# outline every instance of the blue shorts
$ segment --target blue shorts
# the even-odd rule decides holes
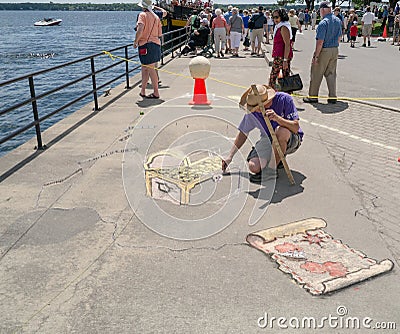
[[[139,54],[139,58],[142,65],[147,65],[151,64],[156,63],[161,60],[161,46],[152,42],[150,42],[138,47],[139,50],[143,49],[147,49],[147,54],[145,55],[140,55],[140,51]]]

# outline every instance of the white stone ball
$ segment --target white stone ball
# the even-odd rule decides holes
[[[204,79],[208,78],[210,71],[211,66],[210,61],[206,58],[202,56],[197,56],[191,60],[189,64],[189,68],[192,78],[197,79]]]

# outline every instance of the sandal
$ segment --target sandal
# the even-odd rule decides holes
[[[139,93],[139,96],[143,98],[147,97],[146,96],[145,94]]]
[[[146,98],[151,99],[158,99],[161,97],[159,96],[154,95],[154,93],[150,93],[152,94],[146,96]]]

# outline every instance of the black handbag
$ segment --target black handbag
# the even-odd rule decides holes
[[[243,42],[243,46],[245,47],[249,47],[250,45],[250,41],[248,35],[246,35]]]
[[[290,72],[291,75],[283,78],[278,78],[278,83],[280,87],[279,91],[285,92],[289,92],[301,90],[303,88],[303,84],[301,78],[299,74],[294,74]]]

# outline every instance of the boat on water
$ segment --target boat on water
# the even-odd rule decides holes
[[[166,10],[168,14],[166,18],[162,20],[163,30],[168,31],[174,30],[185,27],[188,19],[193,13],[194,9],[198,12],[204,9],[204,5],[195,3],[191,1],[186,2],[186,0],[178,2],[178,0],[170,1],[162,0],[158,2],[158,6]]]
[[[62,21],[62,19],[49,18],[45,18],[42,20],[38,21],[34,23],[34,26],[52,26],[59,25]]]

